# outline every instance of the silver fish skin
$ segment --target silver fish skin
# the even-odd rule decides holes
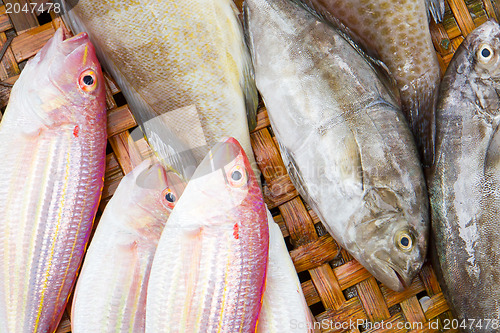
[[[106,112],[104,79],[93,48],[86,34],[81,34],[66,40],[60,28],[54,36],[26,65],[12,90],[8,106],[0,125],[0,208],[0,327],[2,333],[54,332],[58,326],[83,257],[102,190],[105,164],[106,134]]]
[[[137,121],[143,129],[150,145],[167,164],[172,166],[188,179],[197,165],[214,145],[227,137],[234,137],[240,142],[257,173],[250,141],[247,117],[254,123],[257,105],[257,93],[252,73],[252,67],[237,10],[232,0],[195,0],[155,1],[146,0],[132,1],[71,0],[66,2],[76,5],[65,13],[65,20],[74,31],[86,31],[95,45],[102,65],[118,83]],[[181,112],[171,112],[194,104],[198,112],[194,119],[189,119]],[[195,121],[200,131],[191,130]]]
[[[432,41],[428,23],[428,10],[437,19],[442,18],[444,10],[444,0],[295,0],[305,4],[331,23],[347,27],[351,37],[368,52],[385,63],[396,81],[401,96],[402,110],[411,128],[424,165],[428,167],[432,166],[434,155],[435,127],[435,110],[441,74],[439,64]]]
[[[394,97],[382,82],[386,81],[366,58],[334,29],[297,5],[287,0],[247,0],[245,10],[247,32],[255,69],[256,83],[267,107],[272,126],[279,143],[282,156],[291,178],[298,191],[319,216],[332,236],[379,280],[392,290],[403,290],[411,281],[420,268],[426,255],[428,228],[428,200],[423,174],[411,133]]]
[[[176,174],[165,170],[158,161],[151,159],[143,162],[122,179],[112,198],[107,205],[88,249],[75,290],[71,318],[72,332],[130,332],[139,333],[145,331],[146,305],[146,295],[153,258],[163,229],[177,198],[181,195],[183,184],[176,178]]]
[[[442,278],[441,284],[447,299],[459,320],[500,320],[500,283],[498,279],[500,268],[500,244],[497,239],[500,231],[500,137],[498,127],[500,117],[500,25],[490,20],[474,30],[463,42],[454,55],[441,84],[439,101],[436,114],[437,119],[436,163],[428,177],[432,216],[432,234],[436,248],[434,265]],[[498,332],[498,327],[483,325],[464,330],[468,332]]]

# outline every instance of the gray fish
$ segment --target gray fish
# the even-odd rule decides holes
[[[432,212],[432,230],[437,256],[434,266],[441,270],[445,295],[459,319],[489,319],[498,321],[500,317],[500,244],[497,239],[500,232],[500,137],[498,130],[500,119],[500,26],[492,20],[479,27],[468,36],[457,50],[447,70],[440,88],[440,98],[436,112],[437,128],[436,153],[436,163],[430,174],[429,189]],[[497,332],[500,326],[486,328],[484,322],[482,329],[474,327],[465,331],[478,332]]]
[[[441,20],[444,12],[444,0],[295,0],[307,5],[334,24],[342,24],[350,29],[350,33],[355,39],[361,45],[374,56],[384,62],[394,76],[401,95],[402,109],[411,127],[425,165],[429,166],[433,163],[435,127],[434,112],[436,104],[440,78],[440,68],[430,34],[427,17],[429,11],[436,20]]]
[[[410,283],[424,261],[428,234],[428,202],[423,174],[411,133],[394,95],[386,84],[390,83],[379,68],[343,37],[342,33],[288,0],[246,0],[245,16],[248,38],[254,63],[257,86],[266,104],[274,131],[280,145],[282,156],[292,180],[300,193],[320,217],[333,237],[378,279],[393,290],[401,290]]]

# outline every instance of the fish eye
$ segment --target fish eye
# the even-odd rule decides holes
[[[493,57],[494,53],[492,48],[487,44],[482,44],[479,48],[479,50],[477,56],[479,61],[484,64],[488,63]]]
[[[245,169],[240,165],[234,165],[230,170],[227,175],[228,183],[229,181],[230,186],[238,188],[246,184],[248,180],[248,175]]]
[[[93,70],[89,69],[81,73],[79,80],[79,85],[80,89],[86,92],[90,92],[96,89],[97,85],[97,78],[96,74]]]
[[[405,231],[401,231],[396,234],[396,239],[395,239],[397,247],[404,251],[410,251],[413,247],[413,238],[409,232]]]
[[[171,209],[173,209],[177,200],[177,197],[173,191],[169,188],[168,188],[164,190],[161,195],[162,199],[162,202],[166,208]]]

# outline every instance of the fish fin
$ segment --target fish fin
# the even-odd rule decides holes
[[[445,0],[425,0],[426,7],[428,12],[428,17],[432,16],[434,22],[438,23],[442,22],[444,16],[445,8]]]
[[[245,10],[246,5],[244,4],[243,14],[244,20],[240,23],[239,27],[244,38],[244,42],[242,46],[243,62],[242,75],[240,83],[244,96],[249,130],[252,131],[256,128],[257,122],[256,118],[258,102],[258,94],[254,77],[254,70],[249,48],[248,46],[249,40],[246,28],[242,29],[242,25],[246,27]],[[231,4],[236,16],[239,16],[239,11],[235,4],[232,1]]]

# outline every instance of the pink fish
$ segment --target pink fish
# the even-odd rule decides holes
[[[0,218],[0,324],[0,333],[53,332],[57,328],[83,256],[97,208],[102,189],[105,164],[106,130],[104,79],[92,45],[85,32],[65,41],[62,30],[58,30],[55,35],[27,65],[13,88],[8,106],[0,125]]]
[[[188,333],[203,332],[254,332],[261,305],[267,266],[269,243],[268,221],[262,193],[243,149],[235,139],[231,138],[216,146],[201,163],[176,204],[164,229],[153,261],[148,289],[146,313],[146,332],[184,332]]]

